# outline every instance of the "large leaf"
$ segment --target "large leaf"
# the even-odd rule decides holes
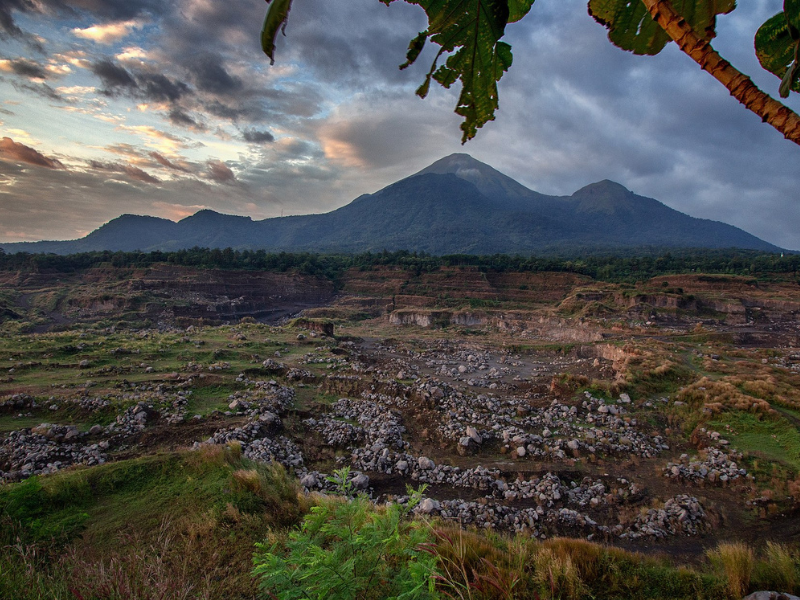
[[[652,18],[641,0],[590,0],[588,6],[589,12],[598,22],[609,28],[609,39],[618,47],[641,55],[654,55],[659,53],[671,39],[661,27]],[[716,15],[730,13],[735,7],[735,0],[672,0],[671,5],[678,12],[698,35],[709,41],[715,36]]]
[[[798,53],[800,46],[800,0],[786,0],[784,4],[784,12],[779,13],[771,18],[760,27],[755,37],[755,44],[756,54],[763,68],[782,79],[779,90],[780,96],[784,98],[788,97],[791,91],[800,92],[800,67],[798,63]]]
[[[441,47],[423,83],[417,90],[418,95],[426,97],[432,79],[447,88],[460,81],[462,88],[455,112],[464,117],[462,143],[474,137],[480,127],[494,118],[498,103],[497,82],[513,63],[510,45],[500,42],[507,23],[517,21],[528,13],[535,0],[404,0],[425,9],[430,26],[410,42],[405,63],[399,68],[404,69],[415,62],[428,40]],[[292,0],[267,0],[270,5],[262,31],[262,48],[274,63],[276,35],[285,27]],[[437,64],[443,55],[447,56],[443,65]],[[387,5],[395,0],[380,0]]]
[[[270,4],[261,33],[261,41],[263,50],[271,60],[271,64],[274,64],[275,40],[279,31],[284,31],[288,16],[291,6],[292,0],[266,0]]]
[[[424,82],[417,91],[418,95],[426,97],[432,79],[447,88],[460,81],[462,88],[455,112],[464,117],[462,143],[473,138],[481,126],[493,119],[498,105],[497,82],[511,65],[512,57],[510,46],[500,41],[507,23],[521,19],[530,9],[535,0],[405,0],[423,7],[428,17],[429,27],[410,43],[406,62],[401,68],[407,67],[417,59],[426,39],[441,47]],[[448,55],[443,65],[437,64],[442,55]],[[382,0],[388,4],[394,0]]]

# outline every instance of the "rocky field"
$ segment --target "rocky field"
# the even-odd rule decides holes
[[[333,301],[323,294],[301,319],[266,324],[251,317],[226,324],[188,323],[179,311],[150,322],[81,318],[54,305],[27,332],[18,318],[4,321],[0,348],[0,491],[25,481],[180,449],[196,452],[235,445],[246,460],[283,465],[305,493],[334,491],[331,474],[347,466],[352,487],[380,503],[407,503],[409,486],[426,488],[415,513],[465,527],[519,534],[542,541],[559,536],[587,539],[648,553],[667,553],[691,561],[722,541],[795,543],[800,530],[800,320],[800,289],[787,283],[755,284],[747,279],[688,276],[654,280],[632,289],[557,274],[548,287],[543,276],[522,283],[506,275],[504,286],[543,296],[527,300],[516,293],[484,305],[452,299],[437,304],[430,285],[402,296],[370,276],[356,274]],[[42,289],[19,299],[18,312],[43,303]]]

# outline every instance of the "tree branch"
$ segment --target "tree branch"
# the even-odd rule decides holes
[[[800,117],[790,109],[758,88],[748,76],[744,75],[718,54],[709,43],[700,37],[674,8],[669,0],[642,0],[649,13],[684,52],[726,87],[735,98],[746,107],[783,134],[789,140],[800,145]]]

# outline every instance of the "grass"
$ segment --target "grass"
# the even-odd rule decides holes
[[[721,414],[706,425],[723,434],[737,450],[765,459],[769,462],[777,462],[789,467],[796,473],[800,472],[800,433],[794,425],[784,418],[769,418],[760,415],[738,411],[729,411]]]
[[[720,543],[716,550],[710,551],[708,555],[709,560],[714,567],[724,574],[727,584],[727,589],[729,597],[736,599],[744,596],[749,588],[755,561],[755,556],[751,547],[741,542]]]
[[[297,496],[297,486],[280,467],[256,465],[242,459],[238,448],[210,447],[194,452],[162,454],[97,467],[64,472],[0,488],[0,597],[10,600],[24,600],[36,598],[253,598],[256,586],[249,575],[254,543],[266,536],[271,527],[283,527],[296,522],[308,507]]]

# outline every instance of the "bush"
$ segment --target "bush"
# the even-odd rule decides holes
[[[324,598],[328,600],[359,600],[393,598],[405,600],[420,600],[437,598],[433,577],[436,557],[430,549],[431,536],[423,525],[406,519],[408,513],[422,497],[421,491],[412,493],[410,502],[404,506],[396,504],[378,509],[362,496],[349,500],[338,498],[322,498],[305,518],[300,528],[290,533],[287,540],[278,540],[270,544],[256,544],[259,551],[254,558],[253,576],[260,578],[260,587],[267,597],[278,597],[284,600],[303,598]],[[338,481],[348,482],[347,469],[338,472]],[[351,492],[344,482],[342,492]]]

